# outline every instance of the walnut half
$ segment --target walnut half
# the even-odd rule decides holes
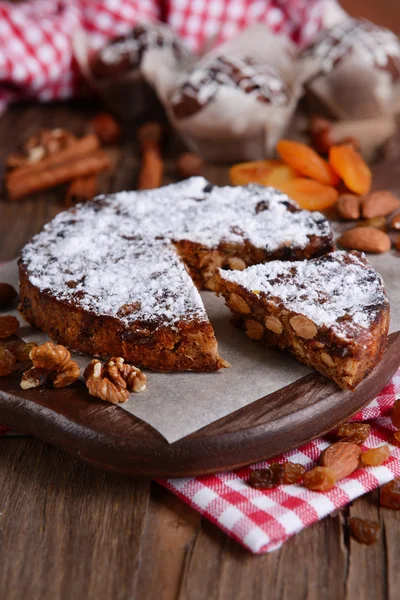
[[[129,392],[140,392],[146,389],[147,380],[146,375],[133,365],[125,364],[123,357],[113,357],[102,366],[101,362],[96,359],[92,360],[85,370],[84,377],[90,394],[103,400],[115,404],[122,403],[128,400],[129,396]]]
[[[61,345],[57,345],[52,342],[47,342],[39,346],[33,347],[30,352],[29,357],[32,361],[33,365],[30,369],[23,374],[20,385],[22,389],[27,389],[44,386],[52,386],[56,388],[66,387],[70,385],[78,379],[80,374],[80,369],[77,363],[71,359],[71,355],[67,348]]]

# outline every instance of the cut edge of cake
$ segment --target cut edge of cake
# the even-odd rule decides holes
[[[279,297],[279,268],[290,280],[289,265],[280,261],[250,267],[241,273],[218,270],[216,278],[216,293],[224,297],[227,305],[233,313],[236,324],[245,329],[248,337],[268,347],[276,347],[282,350],[288,349],[302,363],[313,368],[334,381],[343,389],[354,391],[358,384],[370,373],[380,360],[386,345],[390,317],[389,304],[381,278],[367,261],[362,253],[337,251],[322,257],[292,264],[294,286],[296,269],[306,269],[307,265],[320,266],[321,271],[337,260],[339,269],[343,269],[341,284],[345,285],[347,274],[351,285],[358,274],[371,291],[371,305],[365,295],[366,306],[361,306],[354,316],[343,312],[345,293],[338,302],[341,308],[337,308],[338,319],[324,323],[323,316],[318,315],[318,288],[307,292],[307,286],[299,291],[298,299],[304,292],[304,298],[315,296],[315,319],[312,305],[305,310],[301,309],[301,299],[293,304],[293,289],[289,290],[288,298]],[[269,294],[268,276],[273,280],[274,292]],[[264,275],[267,282],[263,292],[262,279]],[[334,289],[334,282],[330,281],[328,291]],[[331,297],[327,302],[334,307],[334,301]],[[354,290],[354,298],[357,303],[357,290]],[[364,310],[365,320],[360,315]],[[372,294],[376,285],[376,296]]]

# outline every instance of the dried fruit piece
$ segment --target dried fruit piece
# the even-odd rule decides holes
[[[349,220],[356,220],[360,218],[360,200],[359,196],[352,194],[343,194],[339,196],[337,203],[337,208],[339,215],[342,219]]]
[[[394,426],[400,429],[400,399],[396,400],[392,408],[391,413],[391,419]]]
[[[400,207],[400,201],[394,194],[387,190],[381,190],[372,192],[362,199],[361,208],[362,214],[364,218],[369,219],[376,217],[383,217],[388,215]]]
[[[386,232],[387,230],[387,222],[385,217],[375,217],[373,218],[359,221],[356,225],[356,227],[372,227]]]
[[[7,344],[7,349],[11,351],[14,355],[17,361],[21,362],[25,362],[30,360],[30,353],[33,348],[38,346],[37,342],[32,342],[26,343],[21,340],[11,342]]]
[[[338,442],[331,445],[322,452],[319,461],[321,466],[328,467],[335,473],[336,481],[343,479],[349,475],[359,467],[359,459],[362,452],[358,445],[346,442]]]
[[[366,423],[344,423],[339,426],[336,432],[336,436],[340,438],[344,438],[343,441],[359,444],[363,444],[370,434],[371,426]]]
[[[391,241],[388,235],[382,231],[371,227],[355,227],[344,232],[342,236],[338,239],[338,243],[345,248],[367,252],[376,253],[383,253],[389,251],[391,246]]]
[[[290,166],[276,160],[260,160],[235,164],[229,171],[230,178],[233,185],[246,185],[250,183],[256,183],[267,186],[268,185],[275,187],[279,184],[294,178],[298,175]]]
[[[317,181],[305,178],[295,178],[281,185],[280,190],[285,193],[291,198],[297,202],[301,208],[312,211],[323,211],[333,206],[336,202],[338,197],[338,193],[336,189],[330,186],[325,185]]]
[[[398,477],[389,482],[381,487],[380,492],[380,502],[381,506],[392,509],[396,510],[400,510],[400,477]]]
[[[371,186],[371,171],[360,154],[356,151],[352,145],[344,144],[345,145],[334,146],[329,149],[329,163],[337,174],[344,182],[348,189],[357,194],[362,195],[369,193]]]
[[[100,113],[91,120],[91,124],[93,131],[97,136],[103,145],[116,144],[120,140],[122,132],[120,125],[112,115],[108,113]]]
[[[187,152],[182,154],[177,158],[176,165],[176,170],[178,174],[181,178],[188,178],[194,176],[201,176],[204,171],[204,160],[198,155],[191,152]]]
[[[262,469],[252,469],[248,482],[250,486],[259,489],[270,489],[278,486],[284,484],[288,485],[297,483],[303,479],[305,472],[304,466],[296,463],[287,462],[285,463],[272,463],[269,467]]]
[[[324,492],[328,491],[333,488],[336,482],[336,479],[334,471],[327,467],[319,466],[314,468],[305,474],[303,484],[306,488],[313,491]]]
[[[352,537],[358,542],[363,544],[370,545],[376,542],[379,536],[380,528],[380,524],[369,520],[367,520],[354,517],[349,519],[349,524]]]
[[[399,445],[400,443],[400,431],[396,431],[395,433],[394,431],[393,438],[394,438],[393,441],[397,444],[395,445]]]
[[[14,355],[11,351],[4,347],[0,345],[0,376],[5,376],[11,374],[16,363],[16,359]]]
[[[17,332],[19,328],[19,323],[16,317],[9,315],[4,316],[0,316],[0,339],[3,339],[9,337]]]
[[[302,175],[309,177],[319,182],[328,186],[336,186],[339,180],[337,176],[333,171],[329,164],[322,158],[310,147],[302,143],[285,139],[278,141],[277,150],[282,160]]]
[[[17,293],[15,289],[12,285],[5,283],[0,283],[0,309],[8,308],[12,304],[13,300],[17,297]]]
[[[388,445],[382,445],[382,446],[374,448],[369,449],[361,455],[361,463],[366,466],[379,466],[386,462],[390,455],[390,450]]]

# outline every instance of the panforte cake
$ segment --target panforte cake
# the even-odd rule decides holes
[[[216,277],[216,291],[224,296],[228,306],[238,318],[238,322],[245,328],[249,337],[267,346],[274,346],[291,351],[299,361],[314,368],[334,381],[342,388],[353,390],[378,363],[384,350],[389,326],[389,304],[381,277],[370,265],[362,253],[337,251],[315,259],[291,263],[278,261],[252,266],[241,272],[219,270]]]
[[[285,195],[271,188],[255,185],[243,187],[216,187],[199,176],[182,182],[154,190],[119,193],[100,197],[59,214],[23,249],[20,262],[20,310],[28,322],[46,331],[52,338],[76,351],[102,357],[120,356],[129,362],[159,371],[214,370],[227,365],[218,355],[217,342],[197,288],[214,289],[216,268],[244,268],[248,265],[275,259],[290,260],[320,256],[335,249],[329,222],[320,214],[302,210]]]

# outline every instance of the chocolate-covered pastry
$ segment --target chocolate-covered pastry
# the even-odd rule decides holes
[[[395,34],[364,19],[348,18],[321,33],[313,44],[304,50],[299,59],[300,73],[310,100],[314,101],[314,110],[339,119],[358,119],[376,117],[395,112],[398,108],[400,96],[400,42]]]

